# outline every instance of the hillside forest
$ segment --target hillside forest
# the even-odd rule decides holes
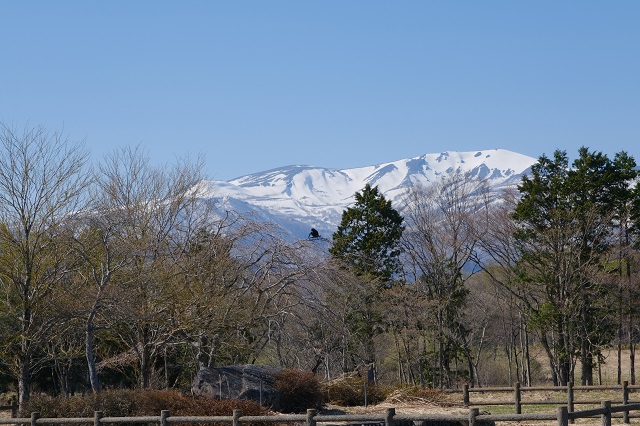
[[[618,366],[618,380],[635,381],[635,350],[639,336],[640,191],[635,160],[622,151],[613,158],[582,147],[573,162],[562,149],[540,159],[516,187],[499,190],[465,173],[454,173],[428,186],[409,187],[402,205],[391,205],[376,186],[361,189],[330,241],[288,241],[276,226],[218,208],[200,195],[199,186],[205,178],[203,160],[179,160],[165,167],[151,167],[144,151],[134,146],[117,149],[95,164],[82,144],[38,126],[18,130],[2,125],[0,132],[0,391],[15,391],[22,404],[36,391],[60,395],[114,388],[188,389],[199,368],[232,364],[263,364],[311,371],[324,381],[357,374],[381,383],[418,385],[437,388],[544,382],[556,384],[597,382],[606,350],[630,353],[630,373]]]

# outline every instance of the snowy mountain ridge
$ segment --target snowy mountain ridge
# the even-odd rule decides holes
[[[469,152],[442,152],[370,166],[342,170],[302,165],[288,166],[242,176],[227,182],[217,181],[207,181],[200,189],[203,198],[211,199],[219,209],[233,211],[252,216],[256,220],[276,223],[291,233],[293,238],[305,238],[312,226],[328,237],[334,232],[340,221],[342,212],[354,202],[354,194],[368,184],[378,187],[388,200],[398,209],[409,187],[416,184],[428,185],[457,171],[468,172],[479,179],[488,179],[492,187],[497,189],[519,183],[521,178],[537,160],[508,150],[495,149]]]

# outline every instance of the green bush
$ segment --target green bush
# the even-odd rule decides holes
[[[362,378],[348,378],[331,381],[325,384],[325,391],[328,401],[336,405],[351,406],[361,406],[365,404],[364,381]],[[367,403],[372,405],[380,403],[384,401],[391,390],[381,384],[367,384]]]
[[[275,387],[281,394],[281,412],[296,413],[304,412],[310,408],[320,408],[324,401],[324,395],[320,383],[316,377],[312,372],[293,369],[284,369],[276,375]]]
[[[234,409],[240,409],[244,415],[258,415],[263,414],[267,411],[255,401],[243,400],[218,400],[210,398],[188,396],[175,391],[125,390],[105,390],[98,393],[85,396],[74,396],[67,398],[57,398],[41,395],[35,395],[25,406],[25,413],[39,412],[41,417],[93,417],[95,411],[101,411],[104,416],[120,417],[125,416],[159,415],[162,410],[169,410],[170,415],[193,416],[227,416],[232,415]]]

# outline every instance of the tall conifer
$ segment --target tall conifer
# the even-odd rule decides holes
[[[391,205],[379,191],[377,186],[371,187],[368,183],[362,191],[355,194],[356,201],[354,205],[343,212],[341,222],[337,230],[333,235],[333,245],[329,250],[333,257],[339,259],[357,275],[365,275],[376,278],[388,283],[399,270],[400,240],[404,229],[402,216]]]

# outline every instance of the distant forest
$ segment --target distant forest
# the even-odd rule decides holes
[[[257,222],[232,211],[222,212],[197,195],[204,165],[202,161],[179,161],[166,168],[151,167],[144,151],[133,146],[116,150],[92,168],[85,147],[40,126],[15,129],[0,125],[0,391],[16,391],[21,404],[35,391],[61,395],[116,387],[188,389],[199,368],[235,364],[264,364],[311,371],[324,381],[359,374],[382,383],[419,385],[437,388],[540,382],[593,384],[597,380],[605,349],[630,350],[631,374],[618,367],[618,379],[635,383],[635,351],[640,329],[640,190],[635,160],[623,151],[613,158],[582,147],[572,163],[564,151],[541,157],[518,186],[497,193],[485,182],[459,172],[427,186],[417,185],[407,191],[404,206],[393,206],[376,187],[367,186],[356,194],[356,203],[345,211],[325,257],[316,255],[313,236],[307,241],[285,241],[274,224]],[[533,351],[546,353],[545,374]]]

